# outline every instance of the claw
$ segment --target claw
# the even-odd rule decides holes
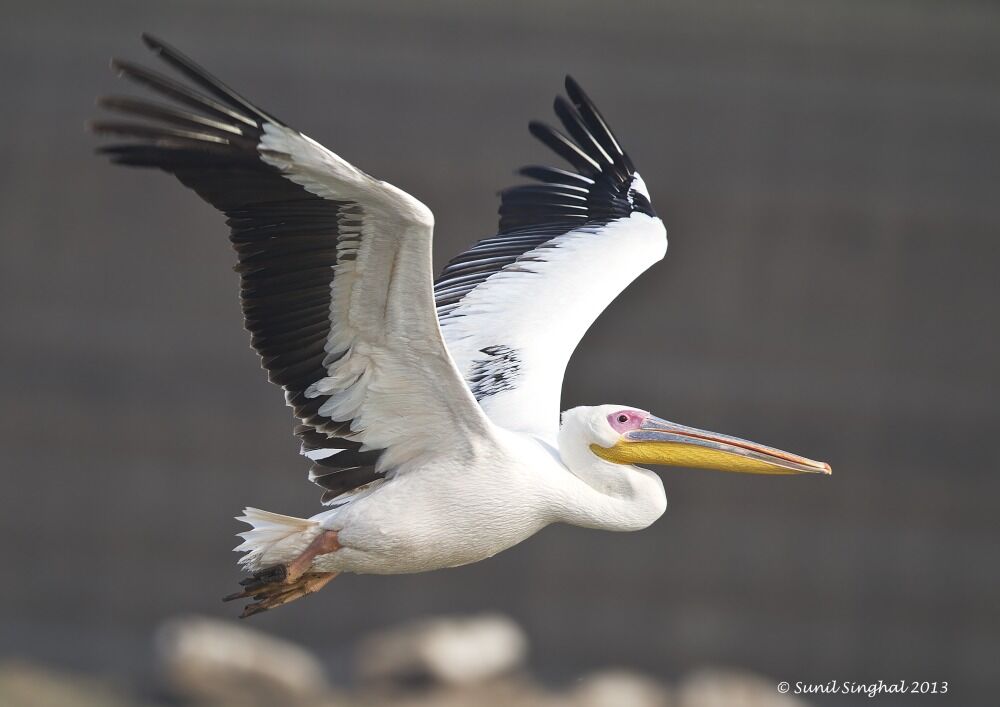
[[[250,576],[243,579],[239,583],[244,589],[226,596],[221,600],[226,602],[249,597],[260,598],[264,596],[287,588],[286,581],[288,577],[288,568],[284,565],[277,565],[259,571]]]
[[[304,597],[319,590],[335,577],[337,573],[306,573],[290,585],[274,584],[254,594],[247,590],[230,596],[237,598],[252,596],[256,601],[245,606],[239,618],[246,618]]]
[[[254,615],[268,611],[270,607],[264,606],[258,603],[250,604],[244,607],[239,617],[241,619],[247,618]]]
[[[259,584],[261,585],[276,582],[284,582],[288,575],[288,567],[285,565],[275,565],[275,566],[263,569],[240,581],[241,585],[246,587]]]

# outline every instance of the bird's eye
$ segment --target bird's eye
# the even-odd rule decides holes
[[[628,416],[624,414],[620,414],[617,419],[619,423],[624,423],[628,422]]]

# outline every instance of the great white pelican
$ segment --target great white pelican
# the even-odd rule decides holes
[[[238,258],[244,321],[271,381],[283,388],[311,467],[308,479],[323,488],[323,512],[301,519],[246,507],[240,564],[251,573],[231,599],[250,598],[244,617],[316,592],[340,572],[391,574],[419,572],[477,562],[514,546],[553,522],[625,532],[646,528],[665,512],[667,501],[661,477],[640,465],[693,467],[756,474],[830,474],[829,465],[735,437],[679,425],[622,403],[559,411],[564,370],[577,343],[602,310],[634,279],[666,254],[666,229],[652,206],[647,186],[594,104],[570,77],[554,107],[565,133],[533,121],[530,132],[569,164],[569,169],[530,165],[519,172],[533,182],[502,191],[498,231],[451,260],[435,281],[432,271],[433,214],[413,196],[364,172],[247,100],[162,41],[146,35],[145,44],[187,81],[179,81],[126,61],[112,62],[119,74],[158,93],[165,103],[125,96],[103,98],[100,105],[126,118],[92,123],[94,130],[128,139],[101,149],[116,164],[164,169],[224,214]]]

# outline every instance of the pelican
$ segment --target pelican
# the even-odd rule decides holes
[[[339,573],[412,573],[459,566],[489,558],[556,522],[620,532],[645,529],[664,513],[667,501],[661,477],[640,465],[676,466],[758,474],[830,473],[829,465],[750,441],[669,422],[637,407],[615,404],[560,410],[561,384],[570,355],[595,318],[636,277],[665,256],[667,231],[652,206],[646,185],[595,105],[571,77],[553,107],[566,132],[532,121],[530,132],[569,164],[569,169],[530,165],[519,172],[534,182],[502,191],[498,231],[451,260],[435,281],[431,255],[434,216],[425,204],[392,185],[372,177],[244,98],[172,47],[145,34],[144,44],[186,81],[177,80],[130,62],[114,60],[117,73],[159,94],[167,103],[122,96],[102,98],[100,105],[126,118],[93,122],[92,130],[126,138],[99,150],[117,164],[165,170],[225,214],[238,261],[244,322],[270,381],[282,387],[295,418],[311,481],[323,488],[323,511],[306,520],[247,507],[238,519],[252,526],[242,537],[240,565],[250,573],[226,600],[247,599],[245,617],[315,593]]]

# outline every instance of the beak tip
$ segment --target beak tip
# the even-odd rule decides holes
[[[832,468],[829,463],[823,462],[822,464],[823,470],[822,474],[827,475],[832,475]]]

